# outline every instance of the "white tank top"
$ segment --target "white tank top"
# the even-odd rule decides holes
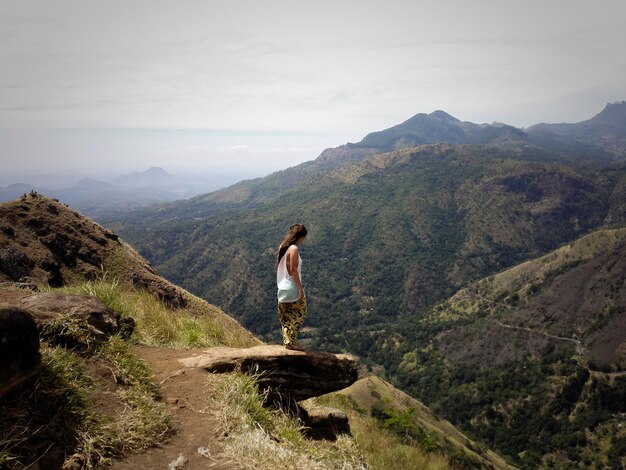
[[[290,303],[298,300],[298,293],[297,286],[293,278],[289,275],[286,264],[287,257],[287,253],[285,253],[279,263],[277,270],[277,275],[278,301],[281,303]],[[298,253],[298,265],[297,270],[302,282],[301,271],[302,261],[300,256]]]

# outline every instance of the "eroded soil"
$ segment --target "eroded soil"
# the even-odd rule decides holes
[[[118,470],[130,469],[165,469],[182,454],[188,462],[181,469],[189,470],[204,469],[237,469],[242,468],[225,456],[220,445],[220,428],[208,411],[210,391],[209,383],[205,372],[197,368],[184,368],[177,360],[199,354],[203,350],[179,350],[142,346],[135,346],[135,352],[144,359],[154,371],[156,383],[160,384],[162,400],[167,406],[172,418],[174,433],[164,445],[149,449],[143,453],[134,455],[120,461],[115,461],[110,468]],[[208,449],[208,456],[203,456],[198,453],[199,447]]]

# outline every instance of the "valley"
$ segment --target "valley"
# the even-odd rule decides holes
[[[507,126],[464,123],[443,112],[417,115],[401,125],[366,136],[361,142],[327,150],[314,161],[186,201],[102,221],[127,237],[169,279],[218,304],[266,341],[278,341],[272,271],[274,251],[285,226],[296,221],[306,224],[310,234],[303,248],[304,276],[311,313],[302,340],[315,349],[356,352],[371,370],[428,404],[432,409],[523,468],[588,460],[601,448],[621,445],[619,397],[625,391],[618,374],[623,368],[624,306],[623,225],[626,221],[626,175],[622,140],[626,131],[626,103],[614,103],[586,122],[564,126],[542,125],[523,130]],[[527,263],[549,258],[543,269],[528,279]],[[531,437],[549,433],[550,448]],[[563,437],[574,432],[587,436],[571,442]],[[506,278],[507,288],[487,287]],[[536,423],[526,414],[532,408]]]
[[[4,468],[147,468],[183,465],[187,468],[246,468],[273,469],[279,464],[294,468],[412,468],[416,465],[426,469],[471,468],[511,468],[501,457],[470,439],[445,420],[434,417],[423,404],[406,396],[386,382],[367,375],[358,380],[357,358],[314,351],[293,352],[276,345],[265,345],[226,313],[157,275],[149,263],[117,235],[59,202],[33,192],[0,206],[0,354],[0,465]],[[231,357],[231,372],[211,373],[197,359],[214,356],[220,364],[226,351],[252,359],[255,370],[244,373]],[[297,417],[290,408],[277,407],[259,387],[268,377],[280,385],[280,391],[272,396],[284,397],[286,383],[302,402]],[[383,402],[366,402],[327,392],[344,388],[353,382],[360,391],[375,383],[378,390],[385,390]],[[342,430],[323,424],[325,417],[343,416]],[[262,373],[256,368],[262,363],[284,374]],[[344,368],[344,378],[338,379],[337,368]]]
[[[626,163],[622,144],[626,126],[626,103],[615,103],[587,122],[563,126],[542,125],[523,130],[507,126],[464,123],[443,112],[420,114],[395,127],[366,136],[361,142],[326,150],[314,161],[197,197],[129,211],[103,214],[98,220],[105,229],[68,208],[34,192],[3,206],[1,270],[7,282],[21,282],[36,290],[41,282],[57,289],[83,280],[118,279],[131,289],[147,289],[171,309],[197,309],[201,297],[218,307],[203,307],[228,325],[227,313],[236,319],[231,328],[251,342],[252,334],[269,343],[279,342],[274,283],[274,254],[285,227],[296,221],[306,224],[310,234],[302,247],[303,275],[310,312],[300,338],[307,348],[335,353],[346,352],[358,355],[363,374],[374,374],[419,401],[406,408],[362,408],[349,401],[346,409],[360,426],[392,426],[400,447],[444,449],[451,461],[473,466],[492,451],[517,468],[603,468],[619,465],[625,460],[626,376]],[[445,430],[433,434],[423,416],[414,414],[423,402],[439,423],[450,423],[468,437],[467,445],[448,447]],[[146,262],[126,244],[121,252],[118,233],[146,258]]]

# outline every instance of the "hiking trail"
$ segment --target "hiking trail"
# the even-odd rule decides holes
[[[163,445],[150,448],[141,453],[132,455],[120,460],[114,460],[109,468],[117,470],[156,469],[166,469],[182,454],[187,461],[185,465],[176,468],[187,470],[212,469],[238,469],[243,468],[223,454],[220,442],[220,433],[219,426],[208,410],[211,392],[206,372],[199,368],[184,368],[178,360],[202,353],[203,349],[169,349],[139,345],[132,348],[153,369],[155,383],[159,384],[161,395],[160,401],[166,404],[171,417],[171,422],[174,432]],[[203,456],[198,452],[199,448],[205,448]]]

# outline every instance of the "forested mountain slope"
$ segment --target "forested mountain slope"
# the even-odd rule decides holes
[[[384,358],[387,372],[402,389],[419,398],[456,425],[523,468],[535,468],[559,464],[566,468],[582,462],[586,468],[619,468],[626,459],[626,433],[622,425],[626,410],[626,228],[597,231],[550,253],[474,283],[435,307],[420,320],[404,318],[383,334],[372,331],[370,356]]]
[[[626,126],[626,104],[618,102],[587,122],[569,125],[540,125],[523,131],[509,126],[466,124],[442,112],[418,116],[385,131],[370,134],[361,142],[327,150],[314,161],[192,200],[131,214],[128,218],[105,221],[131,241],[169,278],[235,315],[244,325],[267,340],[278,339],[275,305],[274,260],[276,247],[290,223],[305,222],[310,233],[301,249],[304,281],[311,311],[302,336],[315,347],[355,352],[375,371],[524,468],[579,462],[598,468],[616,463],[626,452],[626,439],[617,424],[622,418],[625,386],[622,375],[624,299],[622,233],[615,230],[626,222],[626,173],[621,136]],[[528,260],[543,267],[529,278],[524,274]],[[555,256],[554,267],[541,256]]]
[[[0,384],[0,468],[162,468],[184,453],[189,468],[206,468],[209,449],[212,466],[229,467],[276,468],[274,457],[289,468],[310,468],[311,461],[319,468],[415,468],[416,462],[424,469],[471,468],[510,468],[502,458],[468,438],[444,420],[435,419],[424,405],[412,399],[410,412],[394,421],[396,411],[407,408],[407,401],[398,390],[386,397],[377,415],[365,406],[351,406],[356,402],[338,399],[322,402],[349,412],[352,435],[335,442],[314,442],[301,436],[302,422],[278,410],[263,408],[264,398],[250,377],[208,378],[205,370],[182,367],[178,359],[201,355],[214,346],[245,348],[261,343],[227,314],[157,275],[149,264],[116,234],[57,201],[33,192],[14,201],[0,204],[0,292],[3,368]],[[36,348],[42,359],[38,370],[23,370],[24,358]],[[22,335],[29,323],[15,321],[17,315],[33,318],[33,336]],[[387,382],[376,380],[377,388],[394,390]],[[114,324],[128,325],[115,335]],[[229,424],[228,428],[218,427],[219,419]],[[196,453],[199,445],[206,449],[204,454]],[[307,406],[317,406],[315,399]]]
[[[253,204],[218,204],[208,213],[194,212],[191,202],[133,216],[131,221],[113,226],[134,242],[165,276],[234,314],[250,329],[265,336],[275,329],[274,252],[287,226],[296,221],[305,223],[311,233],[302,249],[305,281],[313,313],[308,326],[323,327],[318,336],[319,344],[343,345],[346,338],[330,339],[351,329],[386,323],[403,314],[419,314],[470,282],[530,258],[536,257],[607,222],[623,222],[626,208],[622,189],[625,179],[623,170],[603,163],[522,148],[511,151],[488,146],[436,144],[371,156],[359,163],[318,174],[268,200]]]
[[[527,131],[530,136],[538,141],[553,144],[571,144],[575,143],[596,146],[622,158],[626,157],[626,101],[609,103],[599,114],[588,120],[579,123],[569,124],[541,124],[531,127]]]

